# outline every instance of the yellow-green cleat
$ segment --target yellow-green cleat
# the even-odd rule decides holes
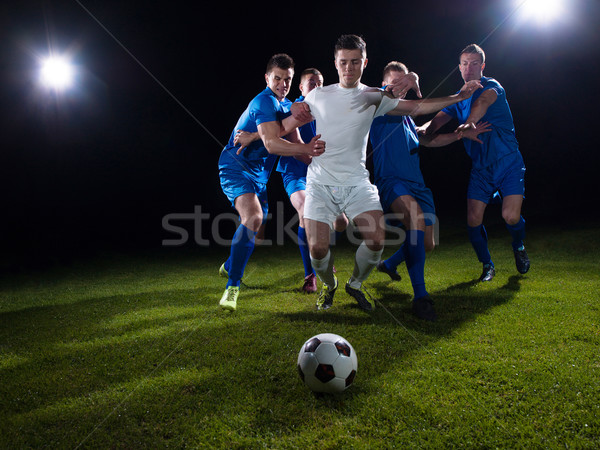
[[[329,309],[332,305],[335,292],[338,286],[338,282],[336,277],[334,277],[335,285],[332,289],[325,284],[323,284],[322,288],[317,300],[316,305],[317,310],[325,310]]]
[[[228,272],[225,267],[225,263],[224,263],[220,266],[219,271],[219,275],[222,277],[227,278],[229,277]]]
[[[235,286],[229,286],[224,292],[219,304],[223,310],[236,311],[237,302],[237,298],[239,294],[239,287]]]

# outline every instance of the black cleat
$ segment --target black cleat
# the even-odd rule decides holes
[[[369,312],[373,310],[373,306],[366,298],[363,292],[359,289],[354,289],[347,283],[345,287],[346,292],[356,300],[361,310]]]
[[[394,270],[388,269],[383,260],[379,261],[379,262],[376,267],[379,272],[385,273],[389,275],[391,279],[395,281],[400,281],[402,277],[398,274],[396,270]]]
[[[530,268],[530,261],[527,253],[524,247],[520,250],[515,250],[514,252],[516,267],[519,273],[523,274],[527,273]]]
[[[316,305],[317,310],[325,310],[329,309],[332,305],[335,292],[337,290],[338,284],[337,278],[335,278],[335,287],[330,289],[327,285],[323,284],[322,288],[317,300]]]
[[[483,266],[483,270],[482,274],[479,279],[479,281],[483,282],[490,281],[494,278],[495,274],[495,269],[493,265],[494,264],[484,264]]]
[[[413,300],[413,304],[412,309],[414,314],[420,319],[431,321],[436,321],[437,317],[436,312],[434,308],[434,303],[432,299],[427,295]]]

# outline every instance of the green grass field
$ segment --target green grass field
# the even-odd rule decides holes
[[[0,287],[0,448],[159,448],[168,447],[263,448],[598,448],[600,444],[600,261],[600,227],[594,225],[567,232],[559,228],[529,230],[527,245],[533,269],[523,277],[516,272],[507,232],[501,228],[490,230],[490,248],[498,271],[493,283],[475,284],[481,269],[462,229],[443,231],[439,246],[428,258],[425,275],[440,318],[436,323],[421,322],[410,314],[411,287],[404,267],[400,284],[375,271],[366,283],[367,291],[379,301],[371,315],[360,311],[341,288],[331,311],[315,312],[315,296],[299,293],[303,272],[297,247],[258,247],[248,266],[236,313],[221,312],[217,304],[226,282],[216,273],[228,250],[202,248],[107,256],[25,273],[3,275]],[[295,367],[299,348],[310,337],[326,331],[346,337],[357,351],[359,368],[354,385],[340,396],[315,397],[301,382]],[[352,269],[354,247],[343,245],[334,248],[339,280],[345,282]]]

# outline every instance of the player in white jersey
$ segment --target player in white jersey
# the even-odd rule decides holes
[[[338,283],[333,271],[333,258],[329,249],[330,225],[339,214],[344,213],[353,221],[363,240],[356,252],[354,271],[346,285],[346,292],[356,299],[360,308],[367,311],[372,310],[372,306],[361,290],[362,284],[379,261],[383,250],[385,234],[382,209],[380,205],[377,188],[371,184],[365,163],[369,130],[374,117],[386,114],[414,115],[432,113],[468,97],[482,85],[476,81],[467,83],[459,93],[448,97],[422,100],[401,100],[408,90],[414,89],[420,97],[417,77],[406,76],[393,81],[387,91],[368,87],[360,82],[363,71],[367,64],[366,45],[361,37],[354,35],[343,35],[337,40],[334,55],[340,83],[312,90],[303,101],[292,104],[292,118],[284,119],[282,126],[287,129],[307,121],[307,116],[315,118],[317,130],[327,147],[327,151],[321,155],[313,158],[308,170],[304,217],[312,265],[324,285],[316,303],[319,310],[331,307]]]

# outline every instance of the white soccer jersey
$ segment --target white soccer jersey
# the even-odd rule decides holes
[[[321,155],[313,158],[307,172],[307,182],[313,182],[324,185],[341,186],[351,186],[364,179],[369,179],[369,173],[366,167],[366,151],[370,127],[374,118],[385,114],[396,107],[399,99],[392,99],[386,96],[378,89],[370,88],[363,84],[359,84],[356,88],[344,88],[337,84],[313,89],[306,97],[304,101],[310,106],[311,112],[316,121],[316,132],[326,144],[325,152]]]

